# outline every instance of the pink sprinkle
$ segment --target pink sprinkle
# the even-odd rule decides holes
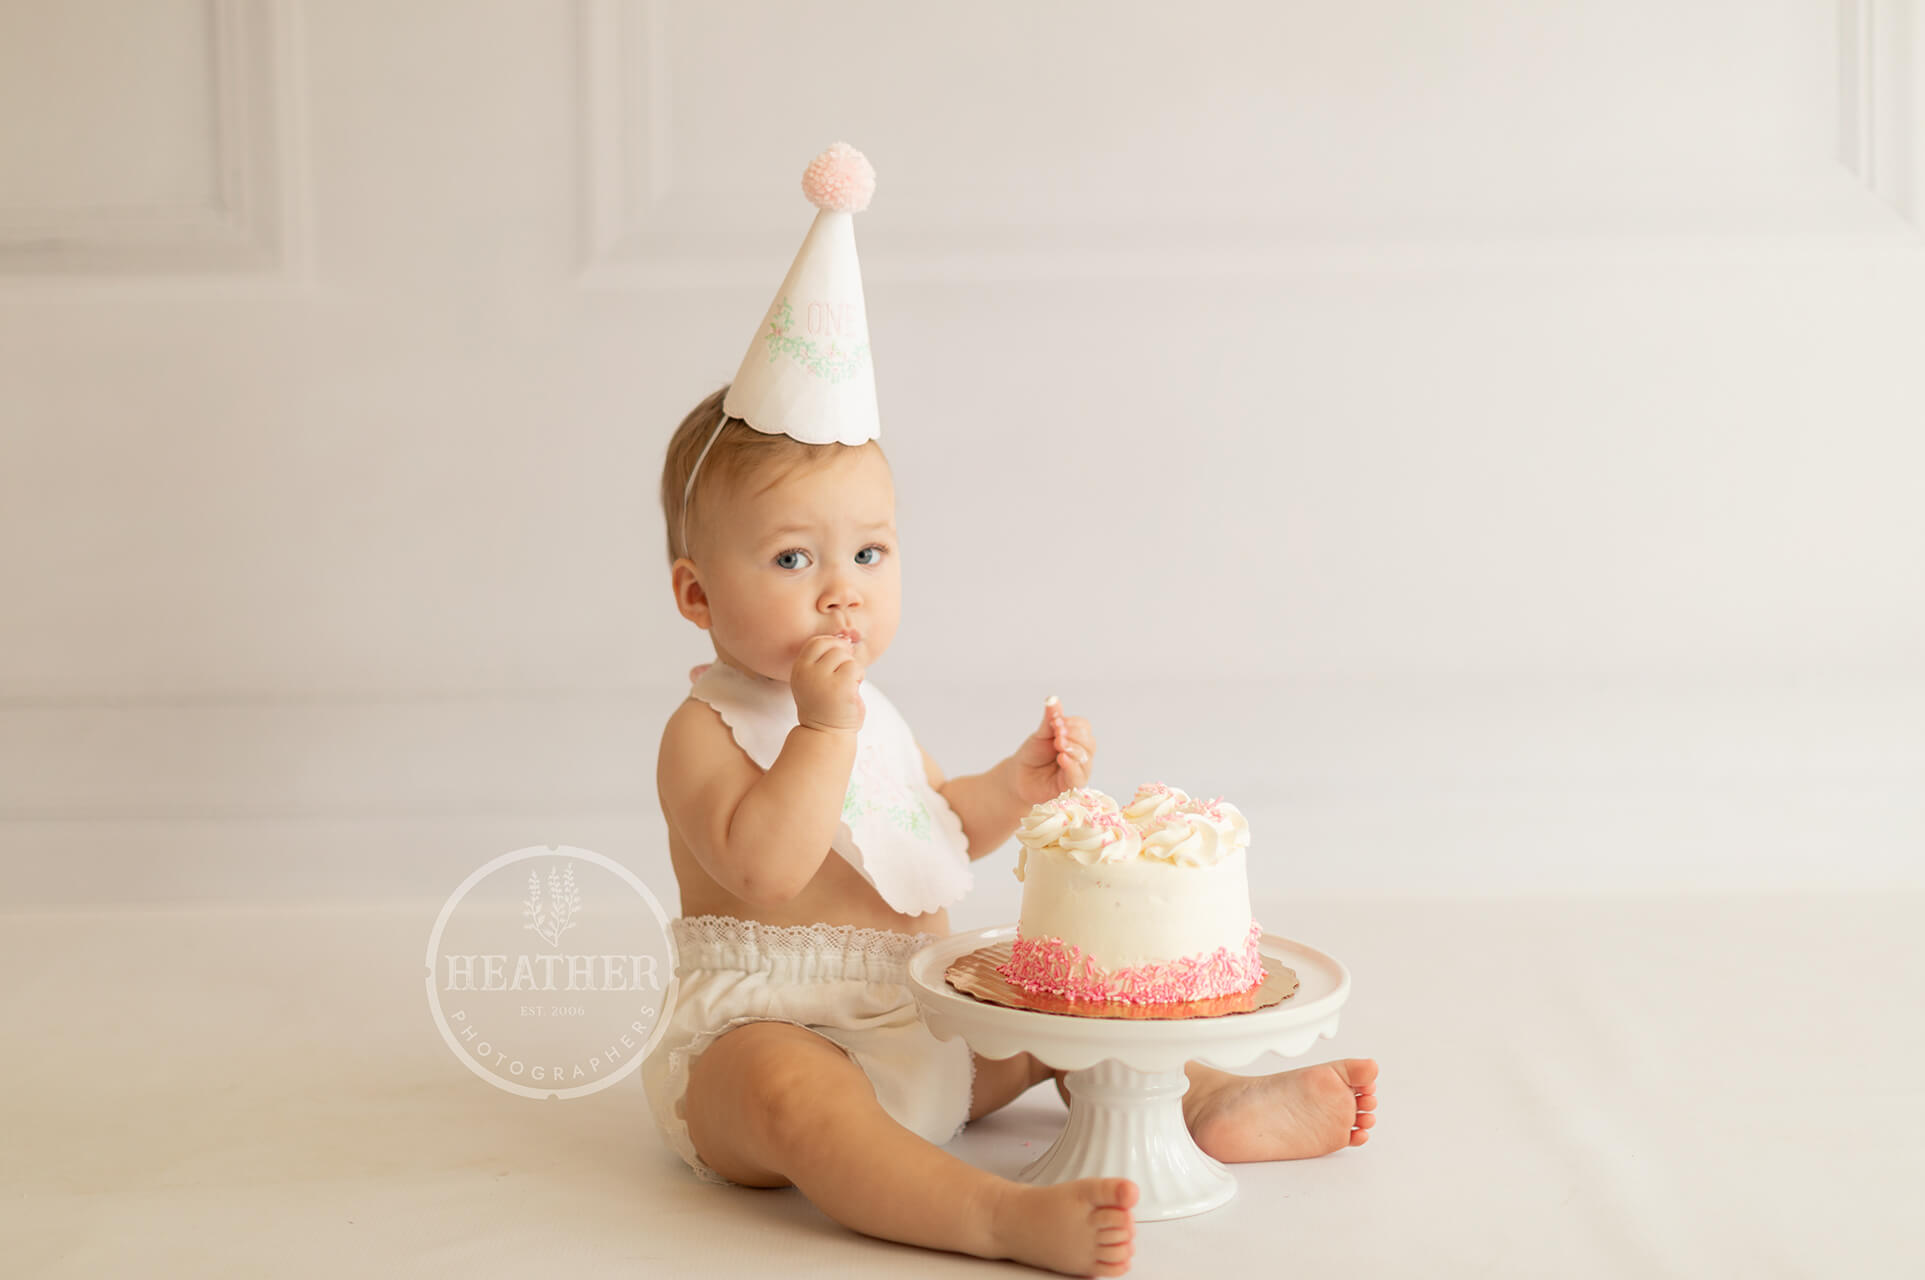
[[[1077,947],[1059,938],[1027,939],[1019,936],[1013,945],[1011,959],[996,971],[1016,986],[1070,999],[1148,1004],[1178,1003],[1240,993],[1257,986],[1265,976],[1257,944],[1262,928],[1254,919],[1242,949],[1233,955],[1229,947],[1220,947],[1210,954],[1108,971],[1096,965]]]

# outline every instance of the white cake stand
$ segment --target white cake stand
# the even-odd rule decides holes
[[[1065,1128],[1051,1148],[1017,1175],[1023,1181],[1048,1184],[1092,1176],[1128,1176],[1142,1193],[1133,1217],[1143,1222],[1195,1215],[1220,1206],[1236,1195],[1236,1180],[1226,1167],[1197,1148],[1183,1120],[1181,1099],[1189,1084],[1183,1066],[1192,1060],[1245,1074],[1260,1058],[1301,1056],[1320,1038],[1334,1037],[1350,983],[1345,966],[1324,952],[1275,935],[1261,935],[1259,950],[1295,971],[1300,985],[1295,994],[1275,1006],[1247,1013],[1185,1020],[1119,1020],[1044,1013],[996,1005],[956,991],[943,978],[949,964],[967,953],[1016,937],[1014,925],[960,933],[927,945],[909,959],[910,986],[926,1024],[939,1039],[961,1037],[975,1052],[1000,1060],[1027,1051],[1049,1066],[1065,1070],[1071,1108]]]

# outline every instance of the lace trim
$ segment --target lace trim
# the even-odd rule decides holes
[[[961,1117],[948,1138],[941,1145],[945,1146],[960,1136],[971,1121],[970,1114],[974,1106],[974,1088],[977,1072],[977,1060],[975,1052],[964,1042],[959,1040],[968,1056],[970,1080],[968,1088],[964,1092],[964,1100]]]
[[[910,934],[869,927],[820,923],[788,926],[774,925],[728,916],[704,915],[671,920],[671,928],[682,965],[689,966],[688,952],[731,946],[751,946],[764,956],[801,957],[828,952],[900,964],[929,941],[940,940],[942,935],[924,932]]]

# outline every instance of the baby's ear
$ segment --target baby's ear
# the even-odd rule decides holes
[[[703,630],[708,630],[711,622],[709,603],[704,589],[696,577],[691,563],[684,559],[676,562],[672,572],[672,584],[678,612]]]

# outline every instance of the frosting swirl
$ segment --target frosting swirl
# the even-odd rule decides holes
[[[1144,855],[1187,866],[1197,867],[1213,865],[1226,855],[1223,838],[1218,828],[1202,815],[1178,811],[1170,814],[1144,835],[1142,851]]]
[[[1117,812],[1097,810],[1063,831],[1056,842],[1064,852],[1086,866],[1096,862],[1121,862],[1136,857],[1141,848],[1142,838],[1140,831]]]
[[[1029,853],[1054,849],[1086,866],[1101,862],[1119,862],[1142,856],[1190,867],[1207,867],[1249,846],[1248,822],[1236,807],[1223,799],[1200,800],[1162,782],[1142,785],[1129,805],[1121,806],[1108,795],[1091,787],[1073,788],[1033,807],[1020,823],[1016,835],[1022,847],[1014,874],[1023,880]]]
[[[1024,877],[1028,853],[1056,848],[1086,866],[1098,861],[1114,862],[1136,857],[1141,845],[1141,833],[1121,816],[1117,802],[1106,794],[1090,788],[1074,788],[1033,807],[1021,822],[1015,835],[1023,847],[1015,872],[1019,880]]]
[[[1190,803],[1190,799],[1182,790],[1157,783],[1140,785],[1131,804],[1123,808],[1122,813],[1145,832],[1183,805]]]
[[[1207,823],[1215,829],[1223,846],[1223,857],[1233,852],[1247,849],[1249,842],[1249,826],[1246,818],[1235,805],[1219,797],[1211,801],[1191,800],[1183,807],[1184,811]]]

